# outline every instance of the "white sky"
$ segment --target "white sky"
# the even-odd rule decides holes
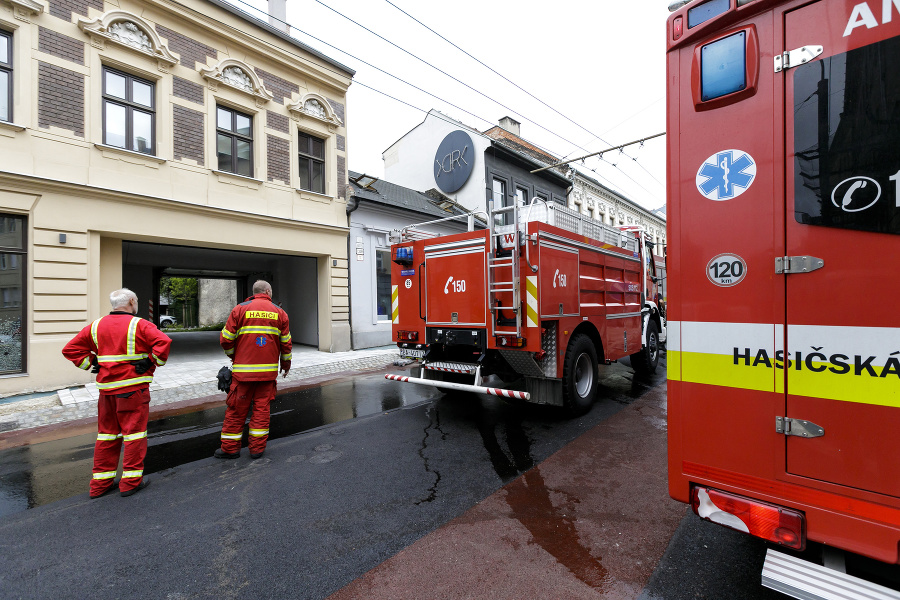
[[[665,131],[665,26],[670,0],[600,0],[573,2],[514,2],[510,0],[453,0],[436,4],[405,0],[390,1],[552,108],[532,98],[461,52],[384,0],[287,0],[287,17],[294,37],[357,72],[347,95],[348,168],[379,177],[383,176],[382,152],[425,118],[425,113],[362,86],[369,86],[425,111],[434,108],[478,130],[485,131],[507,115],[521,122],[522,137],[558,156],[575,157]],[[650,210],[665,204],[665,136],[625,149],[637,161],[613,151],[602,160],[587,158],[583,167],[589,175]],[[485,98],[325,7],[323,3],[490,97]],[[434,98],[362,63],[363,60],[440,98]],[[265,0],[242,0],[265,10]],[[240,8],[251,11],[241,0],[228,0]],[[329,47],[301,31],[334,46]]]

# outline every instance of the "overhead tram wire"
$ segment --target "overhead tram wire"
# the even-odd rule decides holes
[[[464,54],[527,95],[571,123],[589,134],[594,138],[606,144],[610,144],[602,136],[591,131],[564,114],[514,82],[439,33],[389,0],[384,0],[389,4],[402,13]],[[653,174],[639,163],[637,164],[658,183],[662,184]],[[586,148],[573,143],[576,147],[586,150]],[[637,158],[626,155],[637,163]],[[612,128],[618,127],[619,123]]]
[[[242,0],[232,0],[250,7],[255,11],[283,24],[289,28],[294,29],[303,34],[331,48],[397,80],[442,102],[487,123],[491,124],[494,122],[484,118],[460,107],[410,83],[353,55],[290,24],[285,21],[267,13]],[[173,0],[174,3],[191,12],[213,21],[224,27],[238,32],[251,38],[264,45],[275,47],[273,44],[261,38],[239,29],[231,25],[186,5],[182,4],[176,0]],[[308,58],[289,50],[278,48],[300,60],[315,66],[320,69],[330,72],[336,75],[345,76],[346,72],[336,70],[317,63]],[[359,85],[376,92],[412,108],[418,110],[427,114],[429,112],[397,98],[375,88],[354,80]],[[646,191],[650,192],[627,174],[624,170],[618,169],[633,182]],[[438,112],[436,116],[452,123],[449,117],[446,118]],[[585,156],[591,156],[605,152],[610,150],[606,150],[599,153],[594,153]],[[252,17],[250,13],[242,11]]]
[[[642,144],[649,140],[665,135],[667,132],[661,132],[640,139],[603,150],[591,153],[586,155],[563,161],[537,169],[529,172],[533,174],[549,169],[561,166],[587,158],[600,155],[601,159],[603,154],[616,150],[620,150],[625,147],[636,144]]]
[[[567,143],[583,150],[587,149],[543,126],[532,119],[526,117],[522,114],[510,107],[484,93],[418,56],[384,37],[335,9],[326,4],[321,0],[313,0],[317,3],[375,36],[394,47],[435,70],[494,103],[515,115]]]

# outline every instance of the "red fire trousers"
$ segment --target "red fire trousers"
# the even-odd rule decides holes
[[[119,461],[120,452],[124,442],[123,474],[119,484],[120,491],[128,491],[139,485],[142,479],[144,463],[147,451],[147,432],[150,396],[148,387],[134,391],[122,393],[101,393],[98,402],[98,434],[94,453],[93,476],[90,487],[90,496],[101,495],[113,485]]]
[[[240,451],[244,423],[252,405],[253,411],[249,426],[249,451],[253,454],[261,453],[265,450],[269,434],[270,412],[270,403],[274,399],[276,390],[276,381],[264,381],[232,382],[232,387],[227,396],[226,408],[221,437],[221,450],[227,453],[236,453]]]

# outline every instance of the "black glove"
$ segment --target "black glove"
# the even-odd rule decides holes
[[[97,357],[94,355],[92,355],[90,360],[92,367],[90,372],[94,374],[98,374],[100,370],[100,366]]]
[[[232,371],[227,366],[223,366],[220,370],[217,375],[218,385],[218,390],[225,392],[229,392],[232,378]]]
[[[148,371],[152,366],[152,362],[149,357],[148,358],[144,358],[134,363],[136,373],[140,375]]]

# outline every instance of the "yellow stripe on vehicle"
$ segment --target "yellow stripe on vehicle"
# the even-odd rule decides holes
[[[392,323],[397,324],[399,323],[399,285],[392,285]]]
[[[667,345],[668,375],[669,380],[780,393],[900,408],[900,328],[791,325],[787,327],[788,350],[783,349],[784,325],[778,324],[669,322]]]
[[[527,318],[526,327],[539,327],[538,305],[537,294],[537,276],[526,276],[526,316]]]

